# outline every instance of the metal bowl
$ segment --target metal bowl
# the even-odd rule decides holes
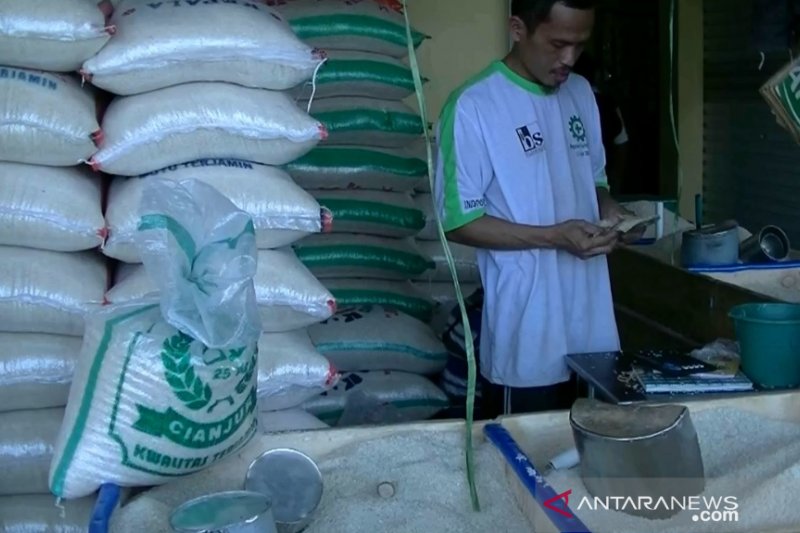
[[[207,495],[186,502],[174,510],[170,518],[170,524],[173,530],[178,533],[207,533],[211,532],[220,533],[277,533],[269,497],[261,493],[244,491],[231,491]]]
[[[757,233],[740,244],[740,258],[745,263],[762,263],[779,262],[787,260],[790,255],[791,245],[788,237],[782,229],[776,226],[766,226]]]

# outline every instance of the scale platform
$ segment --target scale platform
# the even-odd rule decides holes
[[[783,393],[787,390],[765,390],[757,388],[747,391],[725,392],[651,393],[645,393],[637,384],[635,379],[628,378],[625,374],[630,371],[629,361],[624,358],[621,352],[603,352],[599,353],[571,354],[566,357],[567,366],[577,374],[579,379],[587,384],[589,397],[617,404],[624,404],[640,402],[658,402],[687,401],[695,399],[708,400],[733,397]]]

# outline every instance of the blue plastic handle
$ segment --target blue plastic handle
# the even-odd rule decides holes
[[[105,484],[100,487],[89,527],[89,533],[108,533],[110,519],[120,499],[121,492],[121,488],[114,484]]]
[[[543,478],[528,457],[520,448],[508,431],[499,424],[489,424],[484,427],[484,432],[489,440],[493,443],[504,456],[508,463],[551,521],[561,533],[592,533],[568,506],[565,501]],[[561,512],[554,510],[545,504],[551,501],[553,506],[559,508]]]

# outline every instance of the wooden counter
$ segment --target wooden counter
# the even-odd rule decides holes
[[[778,300],[757,293],[670,265],[633,248],[620,248],[609,257],[609,265],[616,312],[623,348],[627,350],[658,347],[693,347],[711,342],[719,338],[735,339],[733,324],[727,313],[736,305],[755,301],[774,302]]]

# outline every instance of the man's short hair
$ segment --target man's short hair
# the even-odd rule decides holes
[[[554,5],[561,4],[569,8],[585,10],[594,9],[598,0],[512,0],[511,15],[520,18],[526,25],[528,31],[533,32],[539,24],[547,20]]]

